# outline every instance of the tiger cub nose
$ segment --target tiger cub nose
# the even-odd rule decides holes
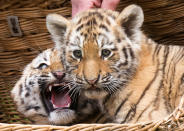
[[[63,79],[65,77],[65,73],[61,71],[57,71],[53,72],[53,75],[58,79]]]
[[[97,83],[98,82],[98,78],[96,78],[92,80],[85,80],[91,85],[93,85]]]

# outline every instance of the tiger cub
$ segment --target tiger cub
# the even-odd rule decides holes
[[[146,36],[141,30],[144,19],[143,11],[138,5],[131,5],[127,7],[120,13],[108,10],[98,9],[93,9],[80,13],[71,20],[68,20],[61,16],[56,14],[51,14],[47,16],[47,27],[53,38],[59,50],[62,50],[64,54],[62,58],[65,62],[67,72],[71,75],[67,76],[74,81],[76,89],[84,90],[86,97],[99,100],[103,105],[105,113],[99,116],[95,122],[100,123],[110,122],[125,123],[130,123],[151,121],[155,121],[163,118],[172,112],[177,105],[184,91],[184,47],[159,45]],[[105,114],[109,114],[113,121],[108,121]]]
[[[23,114],[28,118],[29,118],[36,124],[46,124],[65,125],[69,125],[75,123],[79,123],[85,121],[86,118],[91,118],[100,111],[101,107],[99,107],[97,100],[91,100],[85,97],[81,91],[80,96],[74,95],[72,95],[75,91],[71,82],[65,78],[66,74],[63,67],[60,57],[60,53],[55,49],[47,49],[42,53],[37,56],[31,63],[26,66],[21,77],[13,88],[11,92],[13,98],[16,103],[18,111]]]

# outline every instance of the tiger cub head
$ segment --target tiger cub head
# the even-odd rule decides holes
[[[138,59],[137,54],[139,53],[141,37],[141,33],[140,28],[143,22],[143,11],[139,6],[135,5],[131,5],[127,7],[120,13],[108,10],[98,9],[93,9],[80,13],[71,20],[68,20],[61,16],[56,14],[51,14],[47,16],[47,27],[53,38],[55,42],[58,49],[63,50],[63,58],[65,62],[67,71],[70,75],[69,77],[75,81],[76,88],[86,90],[86,95],[92,98],[98,98],[106,96],[108,94],[112,94],[125,85],[130,80],[136,69],[138,63]]]
[[[13,98],[17,106],[18,111],[23,114],[28,118],[29,118],[36,124],[49,124],[64,125],[68,125],[73,123],[77,123],[81,120],[88,116],[98,112],[99,110],[97,102],[93,100],[88,100],[82,95],[79,100],[76,96],[74,97],[71,96],[72,90],[70,93],[71,86],[68,80],[66,80],[65,73],[61,60],[60,56],[60,52],[55,49],[48,49],[42,53],[37,56],[31,63],[26,66],[21,77],[13,88],[11,92]]]

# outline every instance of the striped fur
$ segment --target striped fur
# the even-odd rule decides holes
[[[49,49],[47,50],[37,56],[31,63],[26,66],[21,77],[13,88],[11,92],[11,94],[16,104],[17,108],[18,111],[23,114],[37,124],[49,124],[49,115],[41,99],[41,90],[43,90],[44,86],[42,85],[46,85],[51,83],[55,81],[56,79],[52,73],[53,72],[57,70],[63,70],[63,67],[60,61],[60,59],[56,50]],[[48,66],[49,67],[43,67],[46,69],[39,69],[39,65],[40,66],[44,64]]]
[[[115,120],[112,122],[120,123],[131,123],[142,122],[155,121],[160,120],[169,115],[178,105],[181,97],[184,93],[184,48],[177,46],[165,46],[156,44],[152,41],[150,39],[144,38],[141,45],[141,51],[139,55],[140,60],[138,65],[137,70],[134,76],[127,86],[120,91],[115,94],[117,95],[112,96],[106,101],[105,105],[106,112]],[[97,119],[97,123],[102,123],[107,122],[106,118],[103,116]],[[108,121],[109,122],[113,121]]]
[[[138,61],[137,54],[139,50],[138,42],[140,41],[138,36],[140,34],[138,30],[139,26],[134,29],[128,30],[130,38],[125,33],[121,28],[121,16],[116,12],[111,11],[109,10],[96,9],[85,12],[78,15],[71,21],[67,20],[61,16],[53,14],[47,16],[47,27],[56,43],[57,47],[62,48],[64,56],[63,59],[66,70],[70,74],[69,79],[73,79],[76,87],[81,89],[85,91],[87,96],[91,98],[97,98],[101,99],[101,97],[105,98],[109,94],[114,94],[118,90],[126,85],[126,84],[131,78],[134,73],[137,66]],[[73,55],[75,51],[80,51],[83,58],[77,58]],[[102,54],[103,50],[107,50],[110,51],[109,56],[105,57]],[[140,15],[134,19],[138,19],[143,16]],[[137,24],[142,23],[141,19]],[[138,9],[138,13],[142,11]],[[136,32],[133,30],[137,30]],[[118,14],[120,17],[119,19]]]
[[[97,99],[104,105],[104,112],[98,116],[94,122],[101,123],[109,122],[126,123],[130,123],[161,119],[171,113],[177,105],[180,98],[183,93],[184,61],[184,47],[158,45],[144,35],[140,29],[143,23],[144,18],[142,9],[138,6],[134,5],[130,5],[123,10],[120,14],[112,11],[100,9],[93,9],[79,14],[70,21],[59,15],[51,14],[47,16],[47,27],[53,38],[58,48],[63,50],[63,59],[65,67],[69,75],[68,78],[73,80],[75,84],[75,87],[85,92],[85,95],[90,98]],[[108,56],[102,55],[104,49],[111,52]],[[77,55],[74,54],[77,50]],[[108,119],[110,115],[111,120]]]
[[[17,108],[18,111],[31,120],[32,120],[33,123],[38,124],[44,124],[65,125],[69,125],[73,123],[78,123],[89,120],[95,116],[94,114],[100,112],[101,107],[99,107],[98,101],[94,100],[91,100],[87,98],[81,93],[79,98],[77,100],[76,97],[70,99],[78,103],[76,107],[70,108],[61,109],[57,110],[49,110],[49,109],[43,99],[49,99],[48,93],[47,93],[43,90],[48,90],[48,86],[56,81],[60,81],[62,79],[59,79],[53,74],[57,71],[65,72],[60,57],[60,52],[59,52],[55,49],[47,49],[41,53],[26,66],[21,77],[13,88],[11,92],[11,94],[16,104]],[[63,81],[65,81],[65,78],[63,78]]]

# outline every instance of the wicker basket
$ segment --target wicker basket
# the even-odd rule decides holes
[[[51,39],[45,25],[45,16],[49,13],[55,12],[62,15],[66,17],[70,17],[71,11],[71,6],[70,1],[66,0],[1,0],[0,3],[0,66],[1,71],[0,74],[0,124],[0,131],[18,130],[61,130],[59,129],[68,130],[86,130],[84,131],[93,130],[137,130],[139,129],[144,130],[153,129],[151,130],[160,129],[166,130],[176,129],[180,130],[184,129],[184,125],[180,124],[184,122],[184,104],[182,99],[179,107],[167,118],[162,121],[151,123],[127,124],[83,124],[65,127],[47,125],[47,126],[26,125],[32,123],[16,111],[15,107],[11,98],[10,97],[10,91],[16,81],[20,76],[21,72],[25,65],[31,61],[38,53],[45,49],[53,46]],[[126,6],[133,3],[139,5],[143,8],[145,16],[145,20],[143,29],[149,36],[159,43],[166,44],[171,44],[184,45],[184,0],[145,0],[121,0],[117,10],[120,11]],[[7,20],[8,16],[18,16],[18,20],[22,34],[21,36],[12,36]]]

